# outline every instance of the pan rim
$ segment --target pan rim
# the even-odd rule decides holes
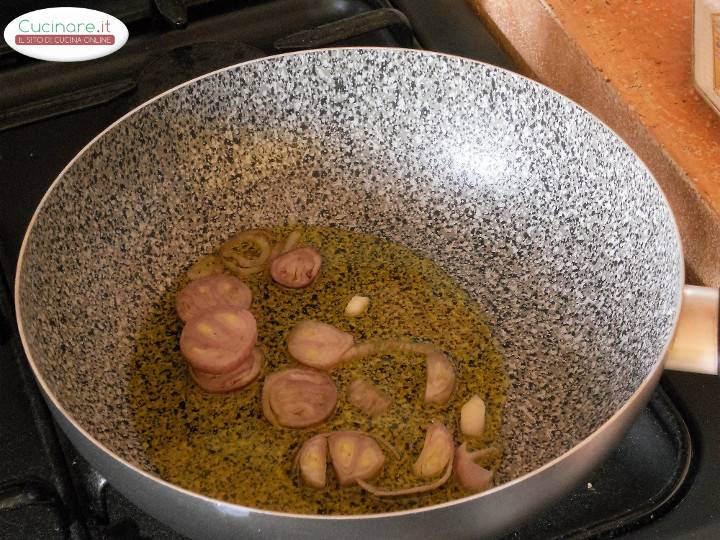
[[[15,275],[14,292],[14,302],[16,321],[24,352],[36,380],[45,396],[72,427],[100,452],[129,470],[178,494],[233,512],[245,512],[285,518],[326,521],[349,521],[394,518],[446,508],[487,497],[539,475],[565,461],[594,443],[634,406],[635,402],[643,396],[651,384],[655,386],[655,375],[663,368],[664,360],[677,328],[685,279],[684,254],[680,233],[674,214],[665,194],[649,168],[630,145],[602,120],[578,103],[547,86],[526,76],[504,68],[462,56],[432,51],[395,47],[329,47],[278,54],[238,63],[215,70],[191,79],[162,92],[132,109],[110,124],[89,141],[63,168],[50,185],[38,204],[26,229],[18,256]],[[483,492],[441,503],[410,509],[380,513],[349,515],[324,515],[283,512],[240,505],[198,493],[172,483],[130,462],[116,454],[83,428],[63,406],[49,387],[32,357],[21,316],[20,293],[20,278],[29,236],[41,211],[49,197],[71,167],[104,135],[148,105],[179,89],[216,74],[237,69],[241,66],[270,61],[280,58],[318,54],[326,54],[345,51],[378,51],[439,57],[481,66],[523,79],[528,83],[538,86],[572,104],[593,119],[617,138],[642,166],[655,184],[661,197],[665,204],[675,231],[680,259],[679,285],[671,334],[664,345],[653,366],[625,403],[588,436],[560,455],[538,468]]]

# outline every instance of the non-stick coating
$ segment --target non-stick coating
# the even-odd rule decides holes
[[[43,202],[29,230],[19,268],[19,318],[29,356],[53,398],[86,431],[122,459],[152,472],[133,427],[127,388],[134,335],[151,305],[169,288],[187,262],[209,249],[235,229],[269,226],[292,219],[374,233],[405,244],[440,264],[487,310],[488,320],[505,352],[511,382],[504,423],[507,456],[499,478],[506,481],[542,466],[588,436],[624,404],[658,361],[673,328],[682,277],[682,256],[671,212],[647,169],[616,135],[582,109],[544,87],[500,69],[457,58],[413,51],[359,49],[320,51],[276,57],[233,67],[179,88],[147,104],[104,133],[67,168]]]

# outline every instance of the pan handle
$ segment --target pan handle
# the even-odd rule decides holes
[[[715,288],[686,285],[683,291],[682,305],[674,338],[666,355],[665,364],[665,369],[719,375],[720,349],[720,329],[719,325],[720,297],[719,289]]]

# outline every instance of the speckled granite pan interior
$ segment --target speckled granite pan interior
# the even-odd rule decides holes
[[[508,454],[500,477],[506,480],[535,469],[580,442],[624,404],[657,361],[672,329],[682,274],[682,258],[669,209],[647,170],[614,134],[574,104],[540,86],[502,70],[460,59],[420,52],[358,49],[312,52],[257,61],[208,76],[154,100],[106,132],[72,164],[46,198],[29,233],[20,270],[20,315],[33,361],[61,405],[96,439],[130,462],[150,468],[131,424],[126,385],[134,334],[152,304],[166,291],[188,261],[209,250],[232,230],[283,223],[292,215],[301,221],[369,232],[403,243],[437,262],[485,307],[491,325],[506,354],[511,382],[504,423]]]

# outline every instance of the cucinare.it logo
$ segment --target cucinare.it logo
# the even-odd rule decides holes
[[[24,55],[41,60],[68,62],[95,59],[115,52],[125,44],[128,38],[128,29],[120,20],[108,14],[98,11],[84,8],[56,7],[29,12],[16,18],[7,25],[4,31],[4,39],[11,48]]]

